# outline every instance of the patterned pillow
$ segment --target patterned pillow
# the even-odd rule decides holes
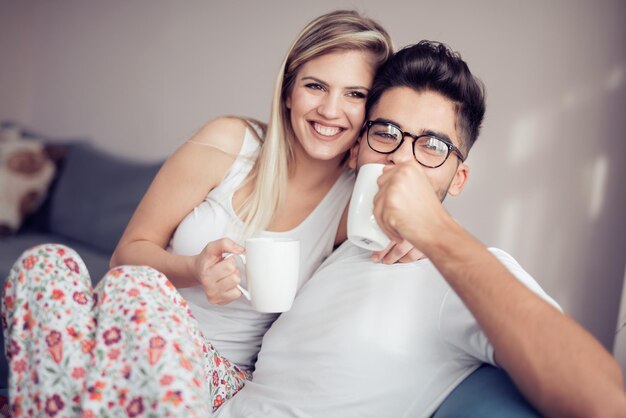
[[[26,216],[36,210],[45,198],[49,186],[55,174],[56,168],[53,162],[45,151],[44,146],[40,141],[23,139],[18,128],[5,128],[0,133],[0,236],[13,234],[18,230]]]

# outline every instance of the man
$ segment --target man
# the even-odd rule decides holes
[[[430,416],[455,386],[485,361],[505,369],[527,397],[545,416],[625,416],[626,404],[620,367],[595,339],[564,314],[512,257],[498,249],[487,249],[448,215],[441,203],[446,195],[458,195],[468,180],[469,167],[463,162],[478,134],[484,113],[484,91],[462,60],[441,43],[423,42],[399,51],[377,76],[368,99],[368,119],[359,142],[351,152],[349,163],[355,169],[366,163],[383,163],[388,165],[379,180],[380,189],[375,199],[375,218],[388,236],[397,241],[407,239],[428,258],[411,264],[372,264],[369,252],[346,242],[331,255],[299,293],[291,311],[283,314],[266,334],[252,382],[219,410],[218,417],[260,416],[371,417]]]

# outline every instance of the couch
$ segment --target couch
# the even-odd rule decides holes
[[[50,151],[56,155],[56,175],[41,206],[26,218],[17,233],[0,237],[0,281],[3,285],[12,265],[22,252],[36,245],[44,243],[59,243],[67,245],[76,250],[81,255],[87,266],[94,285],[108,270],[109,260],[118,240],[138,203],[154,177],[161,163],[141,163],[110,155],[81,140],[50,142]],[[0,390],[7,387],[7,364],[3,355],[0,364]],[[26,139],[48,139],[26,131]],[[0,346],[4,347],[3,338],[0,333]]]
[[[94,284],[107,272],[110,256],[133,211],[159,168],[160,163],[139,163],[110,155],[82,141],[56,141],[53,145],[62,158],[56,158],[57,171],[46,198],[38,210],[27,218],[16,234],[6,237],[0,237],[0,279],[3,283],[13,263],[24,250],[41,243],[62,243],[74,248],[83,258],[90,272]],[[515,418],[538,417],[537,412],[526,402],[505,372],[492,366],[484,365],[479,368],[452,392],[432,418],[482,417]],[[0,364],[0,394],[7,394],[7,364],[3,355]],[[26,137],[41,137],[27,132]]]

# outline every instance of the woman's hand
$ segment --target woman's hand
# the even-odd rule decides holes
[[[208,301],[212,304],[224,305],[233,301],[241,297],[241,291],[236,287],[240,282],[240,272],[237,266],[235,257],[224,257],[224,253],[237,254],[241,254],[245,252],[244,248],[228,238],[223,238],[207,244],[201,253],[195,256],[194,267],[197,276],[204,290]]]
[[[400,242],[396,242],[392,241],[384,250],[372,252],[372,262],[381,262],[385,264],[402,263],[410,263],[425,258],[424,254],[423,254],[413,246],[410,242],[404,240]]]

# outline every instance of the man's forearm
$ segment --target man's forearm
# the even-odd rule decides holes
[[[496,257],[451,218],[441,220],[445,227],[426,243],[420,239],[421,249],[431,260],[476,318],[495,350],[498,363],[507,370],[522,391],[542,412],[550,416],[623,416],[626,406],[621,371],[617,363],[598,341],[574,321],[554,308],[518,281]],[[408,239],[416,245],[418,240]]]

